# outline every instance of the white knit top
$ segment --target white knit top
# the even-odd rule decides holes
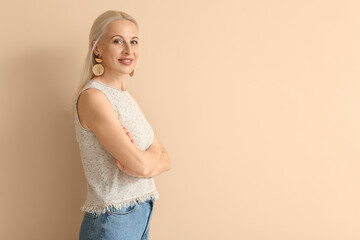
[[[80,124],[77,112],[77,103],[75,109],[75,124],[76,138],[79,146],[82,163],[87,182],[87,188],[88,192],[86,201],[80,210],[98,214],[107,212],[110,206],[112,206],[118,209],[139,203],[151,199],[155,200],[159,198],[155,183],[153,178],[137,177],[133,177],[128,175],[123,172],[116,166],[115,159],[100,143],[93,132],[85,128]],[[113,107],[121,124],[130,134],[139,150],[145,151],[152,143],[154,139],[154,133],[152,128],[139,108],[137,104],[127,90],[123,91],[114,87],[95,80],[90,80],[84,88],[79,92],[78,97],[85,90],[89,88],[95,88],[101,91],[107,96]]]

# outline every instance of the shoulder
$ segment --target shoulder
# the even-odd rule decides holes
[[[103,104],[107,99],[107,98],[104,93],[100,90],[96,88],[89,88],[87,89],[86,89],[81,93],[80,94],[78,102],[79,106],[82,103],[87,105],[94,106],[94,105],[97,106]]]
[[[82,113],[86,115],[103,114],[107,112],[112,112],[114,111],[112,106],[107,97],[101,90],[94,88],[88,88],[81,93],[78,100],[78,110],[80,114]]]

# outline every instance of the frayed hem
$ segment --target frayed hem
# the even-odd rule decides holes
[[[108,211],[110,211],[112,207],[118,210],[124,207],[126,207],[133,206],[137,204],[142,203],[148,200],[156,200],[160,197],[158,192],[154,191],[139,197],[121,201],[122,202],[110,202],[100,206],[89,206],[83,205],[81,208],[82,211],[98,215],[103,214]]]

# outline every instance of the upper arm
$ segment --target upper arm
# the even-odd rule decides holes
[[[116,159],[123,165],[133,168],[142,168],[143,166],[141,160],[141,150],[137,148],[137,146],[131,142],[129,137],[124,130],[123,127],[118,119],[114,110],[110,102],[103,92],[93,88],[91,88],[82,92],[78,100],[78,113],[82,120],[96,136],[102,146]]]

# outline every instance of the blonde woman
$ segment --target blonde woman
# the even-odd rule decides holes
[[[79,147],[84,171],[87,181],[88,192],[86,201],[82,208],[84,214],[78,239],[133,240],[149,239],[149,228],[155,200],[159,198],[153,177],[169,170],[171,165],[168,154],[160,142],[135,100],[126,87],[126,79],[132,76],[140,55],[138,29],[138,25],[134,18],[125,12],[117,11],[106,11],[98,17],[93,24],[89,37],[89,48],[84,69],[82,83],[76,96],[75,104],[75,123],[76,137]]]

